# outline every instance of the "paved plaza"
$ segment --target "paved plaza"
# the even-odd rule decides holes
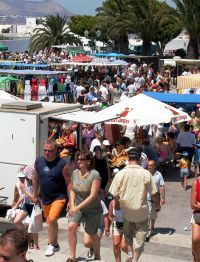
[[[178,171],[177,169],[172,168],[168,170],[168,174],[164,176],[166,183],[166,204],[162,209],[158,219],[156,222],[156,235],[150,239],[150,242],[145,242],[145,250],[141,257],[141,262],[175,262],[192,261],[191,250],[191,231],[190,220],[192,212],[190,208],[190,189],[185,191],[181,188]],[[66,233],[67,223],[67,219],[62,217],[59,221],[59,243],[62,249],[52,257],[45,257],[44,253],[47,243],[47,226],[44,227],[44,231],[40,233],[40,251],[30,250],[28,252],[28,258],[32,258],[35,262],[46,261],[59,262],[66,261],[69,255],[69,250]],[[111,237],[103,237],[101,244],[101,261],[110,262],[115,262],[112,248],[112,241]],[[87,249],[83,247],[82,241],[83,237],[83,231],[81,228],[78,234],[78,240],[77,251],[78,261],[92,261],[92,259],[87,259]],[[126,255],[122,254],[122,261],[126,261]],[[189,185],[191,185],[193,180],[191,177],[189,180]]]

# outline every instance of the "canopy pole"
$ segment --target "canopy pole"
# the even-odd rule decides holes
[[[81,123],[77,123],[77,148],[80,150],[82,150],[82,124]]]

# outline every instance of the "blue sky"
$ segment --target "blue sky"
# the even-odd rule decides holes
[[[96,8],[101,6],[104,0],[56,0],[56,2],[60,4],[66,8],[66,9],[75,14],[86,15],[95,15],[95,10]],[[173,1],[171,0],[167,0],[165,1],[169,4],[172,4]]]

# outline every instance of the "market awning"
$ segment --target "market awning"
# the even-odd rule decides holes
[[[6,66],[21,67],[32,67],[39,68],[37,67],[42,68],[48,67],[51,65],[43,64],[31,64],[16,62],[11,62],[7,61],[9,62],[0,62],[0,66]]]
[[[178,76],[177,79],[177,89],[194,88],[200,88],[200,74],[190,74],[192,75],[184,76]]]
[[[126,54],[118,53],[92,53],[93,56],[102,57],[124,57],[125,55]]]
[[[8,49],[8,47],[1,43],[0,44],[0,51],[7,51]]]
[[[90,56],[86,55],[80,55],[76,56],[70,59],[72,60],[69,61],[73,62],[84,63],[88,63],[92,61],[94,59]]]
[[[0,77],[0,84],[3,83],[9,82],[12,81],[16,81],[20,80],[11,76],[6,76],[8,77]]]
[[[0,73],[8,74],[11,75],[11,74],[18,75],[52,75],[65,74],[69,72],[65,71],[54,71],[38,70],[10,70],[0,69]]]
[[[80,110],[80,111],[63,114],[57,115],[52,117],[52,118],[60,120],[71,121],[81,123],[90,124],[94,124],[107,121],[118,118],[120,116],[105,114],[104,115],[103,111],[95,112]]]
[[[200,95],[194,94],[178,94],[168,93],[150,92],[143,92],[143,94],[153,98],[160,101],[164,102],[175,103],[179,103],[196,104],[200,103]]]

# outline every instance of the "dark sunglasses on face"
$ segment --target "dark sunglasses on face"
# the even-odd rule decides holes
[[[78,158],[78,161],[84,161],[88,159],[82,158]]]
[[[4,262],[5,261],[10,261],[11,259],[15,259],[13,258],[15,257],[5,256],[1,254],[0,255],[0,262],[2,258]],[[20,254],[15,254],[18,255]]]
[[[51,153],[55,150],[44,149],[42,150],[45,152],[47,152]]]

